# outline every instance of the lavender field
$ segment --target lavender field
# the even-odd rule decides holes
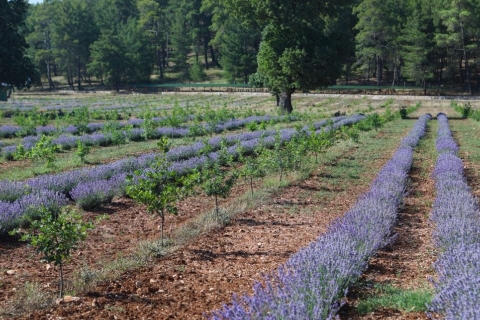
[[[429,229],[438,259],[432,267],[435,276],[427,284],[434,297],[421,302],[425,308],[410,307],[410,312],[398,307],[400,314],[411,312],[413,317],[475,318],[478,286],[475,256],[479,208],[474,185],[466,179],[461,158],[462,150],[452,136],[447,118],[454,123],[475,123],[461,117],[450,104],[404,99],[361,97],[313,97],[299,95],[292,115],[278,114],[269,95],[170,95],[48,97],[19,96],[0,107],[0,239],[5,258],[0,267],[7,271],[0,281],[6,294],[0,300],[1,315],[42,317],[62,314],[76,320],[87,314],[91,317],[138,317],[129,310],[138,310],[144,316],[161,318],[264,319],[322,319],[365,316],[358,307],[369,297],[352,297],[349,292],[362,292],[367,273],[380,251],[395,245],[396,235],[406,222],[398,218],[410,193],[411,170],[418,170],[415,154],[424,152],[425,145],[435,139],[439,156],[433,173],[437,189],[425,191],[435,196]],[[22,244],[8,233],[14,229],[28,230],[31,223],[47,214],[59,215],[66,207],[82,214],[84,220],[94,222],[94,227],[69,264],[67,288],[69,294],[78,297],[80,304],[60,303],[55,308],[43,300],[27,308],[25,300],[33,291],[18,290],[29,274],[39,292],[53,293],[57,286],[54,268],[37,259],[34,248]],[[168,203],[174,214],[146,214],[172,182],[182,184],[177,197]],[[381,318],[396,308],[382,306],[369,314],[374,318]],[[149,187],[154,197],[139,197],[131,190]],[[159,247],[159,224],[165,232],[166,244]],[[381,280],[395,286],[403,280],[397,271],[397,280]],[[119,293],[131,298],[125,300],[111,298]]]

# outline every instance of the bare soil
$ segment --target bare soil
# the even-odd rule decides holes
[[[355,304],[371,295],[373,284],[390,284],[398,288],[406,289],[433,288],[430,279],[435,279],[435,271],[433,265],[437,254],[432,241],[432,235],[434,227],[428,220],[435,197],[435,184],[432,177],[435,161],[428,153],[416,151],[411,171],[409,172],[410,182],[404,202],[403,208],[399,211],[397,223],[394,229],[396,240],[390,245],[377,253],[377,255],[369,260],[369,266],[359,282],[349,293],[346,305],[340,310],[340,318],[345,320],[360,319],[429,319],[424,312],[402,312],[398,310],[383,309],[364,315],[358,314]],[[424,139],[435,136],[435,132],[428,132]]]

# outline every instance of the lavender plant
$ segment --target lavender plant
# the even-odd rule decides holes
[[[434,171],[434,176],[436,183],[437,194],[430,217],[435,226],[434,241],[441,253],[435,265],[438,277],[435,286],[436,293],[430,305],[430,311],[440,315],[447,319],[475,319],[480,318],[480,311],[477,306],[480,296],[480,276],[479,272],[480,238],[480,208],[477,200],[473,195],[464,175],[462,160],[457,156],[458,146],[452,136],[446,115],[441,113],[437,117],[439,123],[436,146],[439,154]],[[430,318],[435,318],[435,314],[430,314]]]

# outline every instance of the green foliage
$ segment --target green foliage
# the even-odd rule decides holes
[[[148,213],[157,214],[161,217],[161,241],[163,247],[164,245],[164,229],[165,215],[168,213],[176,215],[178,210],[176,204],[182,199],[191,193],[196,182],[198,182],[199,174],[194,171],[188,174],[182,175],[170,169],[172,163],[163,155],[169,150],[171,143],[166,137],[162,137],[158,142],[158,146],[161,150],[162,154],[158,156],[151,170],[140,171],[136,171],[132,174],[128,175],[126,180],[127,184],[126,191],[128,195],[138,202],[146,205]]]
[[[261,178],[266,176],[268,172],[268,163],[264,161],[265,159],[261,157],[263,151],[263,147],[260,142],[255,149],[252,155],[246,156],[244,152],[241,148],[238,150],[240,155],[239,161],[244,164],[240,170],[239,176],[249,179],[252,199],[254,197],[253,182],[254,178]]]
[[[353,125],[349,126],[343,126],[342,128],[342,132],[349,138],[354,142],[356,143],[359,141],[360,133],[360,132],[357,126],[356,125]]]
[[[67,122],[72,124],[76,126],[78,130],[79,135],[80,134],[88,132],[88,128],[87,126],[90,121],[90,114],[88,108],[89,107],[83,106],[78,108],[77,108],[69,114],[66,120]]]
[[[215,209],[217,220],[219,217],[218,197],[227,198],[229,195],[235,183],[239,176],[239,172],[233,166],[234,156],[228,153],[226,140],[224,138],[221,143],[221,147],[218,153],[218,157],[214,159],[208,155],[212,150],[211,146],[205,142],[205,146],[201,152],[206,158],[205,163],[201,170],[201,190],[208,196],[213,196],[215,200]]]
[[[195,122],[188,127],[190,137],[197,137],[206,134],[204,126],[202,124],[195,120]]]
[[[411,2],[411,13],[407,16],[405,25],[402,31],[402,35],[398,39],[402,45],[400,50],[404,61],[404,65],[403,72],[407,79],[412,81],[426,88],[427,84],[427,80],[433,76],[435,71],[438,54],[434,45],[435,28],[434,21],[435,18],[431,12],[430,8],[431,4],[427,1],[420,1],[416,0]]]
[[[88,146],[85,144],[79,139],[76,142],[77,148],[75,152],[75,156],[76,154],[80,159],[82,163],[86,163],[85,158],[90,152],[91,150],[91,146]]]
[[[361,2],[353,9],[358,18],[355,28],[358,32],[355,37],[356,39],[356,54],[364,66],[364,69],[369,69],[376,66],[377,86],[382,85],[383,72],[386,65],[391,65],[398,75],[397,71],[400,65],[400,61],[398,51],[401,44],[397,41],[398,33],[398,26],[403,24],[406,16],[406,6],[399,6],[397,1],[389,0],[384,1],[378,0],[366,0]]]
[[[120,127],[119,123],[117,122],[106,122],[104,125],[102,130],[105,135],[110,137],[111,141],[112,141],[113,145],[117,145],[126,144],[127,142],[127,136],[126,131],[124,132]],[[125,129],[128,131],[128,128]]]
[[[198,62],[195,62],[190,68],[189,73],[190,79],[194,81],[195,82],[202,82],[206,80],[207,76],[202,65]]]
[[[283,176],[295,170],[301,169],[302,166],[305,160],[305,156],[308,149],[308,140],[304,133],[298,133],[289,142],[283,143],[279,132],[276,133],[274,147],[271,149],[263,149],[262,156],[264,160],[269,164],[269,171],[271,172],[278,173],[279,177],[279,182],[282,182]]]
[[[246,127],[248,130],[254,132],[252,131],[257,131],[259,128],[258,124],[255,122],[251,122],[247,124]]]
[[[29,150],[27,152],[22,144],[18,145],[16,150],[14,153],[14,159],[18,160],[23,159],[29,159],[35,162],[44,162],[47,168],[51,168],[54,167],[54,162],[56,159],[56,153],[59,149],[59,146],[52,143],[53,138],[42,135],[38,142]]]
[[[0,20],[2,24],[0,35],[0,43],[2,43],[0,50],[0,86],[7,84],[23,87],[30,84],[27,79],[33,80],[35,76],[35,69],[32,61],[26,54],[27,45],[25,38],[21,32],[27,12],[28,6],[28,1],[0,1]]]
[[[363,131],[368,131],[373,129],[378,130],[382,125],[383,127],[383,120],[381,116],[377,113],[376,113],[368,115],[365,119],[364,119],[357,124],[357,128]]]
[[[72,251],[76,249],[78,243],[86,238],[88,230],[94,228],[92,223],[82,221],[82,216],[72,208],[65,207],[58,215],[44,209],[39,221],[38,219],[31,222],[31,226],[28,231],[14,230],[9,234],[21,234],[21,241],[29,242],[32,246],[37,247],[37,251],[45,256],[42,259],[48,262],[52,262],[56,265],[60,266],[60,291],[59,296],[63,297],[63,266],[64,262],[68,261]]]
[[[374,289],[374,294],[366,299],[359,301],[357,309],[360,314],[365,314],[382,309],[392,309],[407,312],[423,312],[427,311],[427,305],[433,297],[432,291],[427,289],[409,289],[411,290],[397,288],[391,285],[376,285]]]
[[[145,121],[141,124],[141,128],[144,130],[143,137],[147,140],[152,139],[155,135],[155,130],[157,126],[157,125],[153,118],[154,118],[154,114],[152,110],[150,109],[145,109],[142,115],[144,120]]]
[[[467,118],[472,114],[472,110],[471,106],[469,102],[466,103],[462,106],[460,106],[457,102],[453,101],[452,100],[451,104],[454,109],[462,115],[462,118],[466,119]]]
[[[261,30],[258,25],[253,25],[247,26],[240,24],[233,16],[223,15],[224,20],[221,25],[216,25],[220,29],[214,42],[219,46],[220,58],[220,63],[223,69],[225,75],[229,82],[234,83],[240,82],[249,83],[249,77],[256,72],[257,66],[257,55],[261,38]],[[221,13],[224,14],[223,10]]]
[[[316,132],[315,128],[312,127],[310,130],[311,130],[310,134],[308,138],[308,149],[314,153],[315,157],[315,163],[318,163],[318,155],[322,153],[325,149],[332,145],[332,141],[330,135],[324,131]]]

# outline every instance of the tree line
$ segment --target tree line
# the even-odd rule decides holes
[[[291,111],[291,94],[296,91],[306,91],[333,84],[341,78],[342,83],[349,84],[354,74],[357,81],[377,85],[398,85],[407,82],[424,87],[451,84],[471,93],[480,89],[480,73],[478,69],[480,25],[480,2],[473,0],[342,0],[332,2],[320,1],[250,0],[47,0],[37,5],[27,5],[24,0],[2,0],[0,10],[2,38],[9,38],[19,48],[16,53],[1,48],[0,65],[10,65],[10,55],[26,68],[32,61],[37,72],[30,77],[31,81],[47,78],[48,87],[55,88],[52,75],[63,75],[72,89],[81,89],[83,84],[95,81],[118,88],[124,83],[143,83],[164,79],[166,73],[174,74],[179,81],[201,81],[205,79],[205,70],[213,66],[221,67],[228,81],[248,83],[257,86],[265,86],[277,95],[284,110]],[[18,68],[9,77],[25,78]],[[3,79],[7,73],[1,69],[0,82],[13,83]],[[24,49],[27,56],[18,55]]]

